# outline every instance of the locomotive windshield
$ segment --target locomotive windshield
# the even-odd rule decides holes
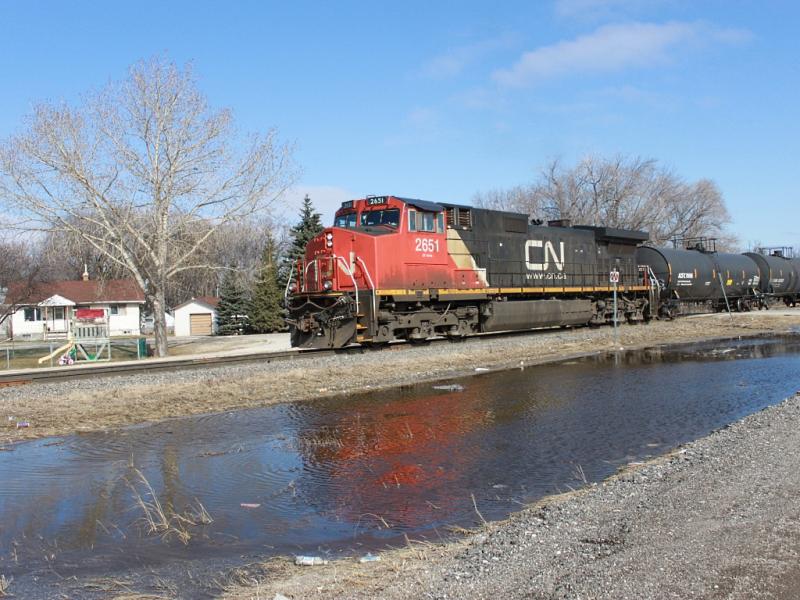
[[[360,225],[363,227],[384,225],[396,228],[399,224],[400,214],[399,209],[395,208],[381,210],[367,211],[361,213],[361,221]]]
[[[356,227],[357,221],[357,212],[350,212],[348,213],[340,214],[336,216],[334,226],[335,227],[353,229]]]

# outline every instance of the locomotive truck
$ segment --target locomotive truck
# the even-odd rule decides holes
[[[477,333],[560,326],[602,325],[615,320],[613,294],[618,289],[616,320],[634,322],[691,312],[719,310],[727,306],[740,311],[765,307],[770,300],[781,298],[789,305],[800,297],[800,261],[780,253],[718,254],[706,239],[685,248],[664,249],[645,246],[650,236],[645,232],[607,227],[573,225],[565,219],[543,223],[524,214],[386,195],[344,202],[335,215],[334,224],[308,242],[305,257],[294,266],[285,292],[292,346],[307,348],[339,348],[353,343],[380,344],[396,340],[423,340],[436,336],[462,337]]]

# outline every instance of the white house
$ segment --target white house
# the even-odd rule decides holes
[[[108,321],[110,336],[135,335],[140,334],[140,314],[144,301],[144,293],[134,280],[91,281],[85,273],[83,280],[28,283],[14,283],[9,286],[4,303],[8,309],[0,314],[10,313],[0,326],[5,336],[17,339],[42,339],[66,337],[71,330],[72,323],[78,312],[87,309],[103,312]]]
[[[219,302],[218,298],[205,296],[193,298],[173,308],[175,336],[200,336],[217,334],[217,307]]]

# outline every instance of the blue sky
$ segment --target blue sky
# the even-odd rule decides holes
[[[163,52],[178,63],[193,61],[201,88],[215,106],[232,108],[243,131],[277,127],[284,139],[295,141],[303,176],[298,189],[285,200],[290,219],[305,191],[329,219],[336,205],[347,198],[389,193],[442,201],[470,202],[475,192],[530,182],[547,159],[559,157],[571,163],[586,153],[641,155],[657,159],[688,179],[711,178],[721,187],[734,220],[731,228],[744,242],[800,245],[797,180],[800,158],[800,4],[788,1],[684,0],[599,0],[507,1],[297,2],[4,2],[0,4],[0,137],[15,131],[36,100],[77,100],[81,93],[122,76],[135,60]]]

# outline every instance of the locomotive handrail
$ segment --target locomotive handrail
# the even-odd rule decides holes
[[[316,264],[318,258],[315,258],[306,265],[301,283],[302,285],[301,291],[305,291],[307,286],[308,271],[311,266]],[[316,276],[316,269],[315,274]]]
[[[359,296],[358,287],[354,275],[348,266],[344,258],[338,255],[333,255],[334,259],[337,260],[337,263],[351,279],[354,287],[356,307],[356,318],[358,317],[359,309]]]
[[[356,314],[358,314],[360,305],[358,287],[354,275],[348,266],[344,258],[338,255],[332,255],[332,257],[340,268],[350,277],[354,287],[356,307]],[[305,286],[308,276],[308,271],[311,266],[317,263],[318,259],[317,257],[307,264],[304,271],[304,275],[302,279],[303,291],[305,291]]]
[[[292,278],[294,271],[295,265],[292,263],[287,281],[284,292],[284,300],[286,304],[288,304],[288,300],[289,288],[292,282]]]
[[[373,291],[372,297],[373,319],[377,319],[377,309],[375,287],[368,269],[365,263],[362,258],[357,256],[356,260],[360,263],[368,283],[370,287]]]

